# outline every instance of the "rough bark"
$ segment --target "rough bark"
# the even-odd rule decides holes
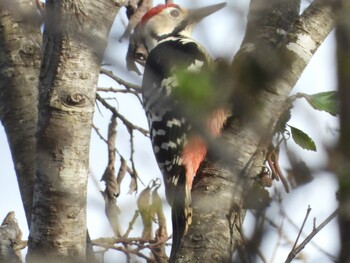
[[[26,242],[21,241],[22,233],[17,223],[14,212],[9,212],[3,221],[0,228],[0,262],[17,263],[21,263],[21,254],[18,249],[24,248]]]
[[[41,38],[39,17],[35,6],[35,2],[31,0],[16,0],[11,2],[5,1],[0,4],[0,111],[0,119],[5,129],[9,144],[20,190],[21,196],[27,219],[28,225],[30,224],[31,213],[33,194],[33,184],[35,157],[35,135],[37,123],[37,93],[38,79],[40,67],[40,54]]]
[[[31,262],[63,261],[86,262],[86,190],[89,167],[88,162],[91,125],[94,109],[95,93],[103,52],[107,42],[107,37],[116,14],[120,7],[117,1],[90,1],[86,0],[74,1],[60,1],[53,0],[46,1],[45,14],[46,19],[43,40],[43,54],[40,74],[39,93],[39,114],[37,140],[36,165],[32,219],[27,260]]]
[[[299,1],[282,1],[283,3],[270,6],[271,1],[252,1],[246,37],[239,52],[234,59],[232,69],[234,76],[233,83],[240,88],[235,88],[233,100],[234,104],[234,113],[238,113],[238,118],[231,122],[224,132],[222,149],[226,157],[221,163],[212,163],[204,167],[196,177],[193,192],[193,220],[185,237],[176,258],[176,262],[230,262],[234,248],[242,248],[241,227],[245,212],[243,205],[245,190],[254,182],[253,178],[260,173],[266,145],[265,139],[271,136],[272,129],[282,110],[290,92],[314,53],[333,27],[333,14],[331,8],[320,1],[314,1],[306,11],[299,17],[298,13]],[[247,251],[240,256],[253,260]],[[270,8],[256,9],[256,4]],[[267,58],[275,58],[272,62]],[[254,32],[258,33],[257,37]]]
[[[340,136],[338,144],[338,152],[335,158],[332,159],[335,165],[339,181],[339,221],[341,244],[339,262],[346,263],[350,262],[350,253],[349,249],[350,245],[350,168],[350,162],[349,158],[350,154],[350,105],[348,101],[350,97],[350,21],[348,17],[350,10],[350,0],[340,0],[335,2],[335,9],[337,16],[336,38],[337,44],[338,85],[340,109]]]

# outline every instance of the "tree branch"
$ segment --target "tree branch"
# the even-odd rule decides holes
[[[269,140],[274,126],[294,85],[314,53],[333,27],[334,16],[330,7],[316,0],[299,18],[298,13],[299,1],[283,1],[290,4],[289,12],[293,16],[284,18],[283,4],[271,8],[270,1],[260,1],[262,7],[265,3],[270,9],[262,9],[261,17],[269,21],[260,27],[260,35],[256,38],[247,35],[240,50],[235,57],[232,66],[233,79],[231,85],[234,89],[232,97],[234,117],[227,126],[222,137],[224,147],[227,151],[226,161],[231,156],[230,162],[212,162],[202,168],[196,176],[192,192],[193,220],[176,256],[176,262],[190,262],[194,258],[203,262],[213,261],[226,262],[230,260],[233,249],[242,243],[239,232],[245,213],[243,200],[245,192],[254,181],[254,177],[259,174],[265,158],[264,151],[269,145]],[[291,43],[296,43],[310,52],[310,56],[300,56],[292,50],[288,49]],[[308,34],[307,39],[312,38],[312,49],[309,42],[300,41],[297,34]],[[254,19],[253,12],[253,3],[250,8],[250,14],[249,19]],[[270,27],[275,28],[281,28],[285,31],[272,32]],[[282,17],[281,20],[275,18],[274,12]],[[271,20],[268,19],[265,15],[271,15]]]
[[[110,105],[98,94],[96,94],[96,99],[101,102],[103,106],[104,106],[108,109],[123,122],[126,127],[130,130],[136,130],[143,134],[143,135],[148,136],[148,132],[147,130],[140,127],[131,123],[130,121],[118,112],[115,108]]]
[[[306,245],[307,244],[311,241],[314,236],[321,230],[333,219],[338,215],[339,210],[337,209],[328,217],[316,228],[308,235],[300,245],[296,247],[294,246],[292,250],[289,254],[285,262],[287,263],[292,262],[296,255],[302,251]],[[296,246],[297,241],[297,239],[295,244]],[[305,220],[308,218],[306,216]],[[305,222],[305,221],[304,221],[303,226]],[[302,227],[301,230],[302,232]]]
[[[109,31],[119,8],[111,1],[57,1],[52,0],[46,1],[45,12],[45,24],[39,88],[39,114],[37,138],[36,167],[32,221],[29,238],[29,244],[27,262],[58,261],[73,262],[86,261],[86,242],[87,238],[86,223],[86,203],[87,181],[89,170],[89,147],[97,80],[99,76],[103,52],[106,44]]]
[[[22,200],[27,220],[28,226],[30,226],[31,215],[32,211],[33,189],[33,181],[35,170],[35,152],[36,142],[35,138],[37,118],[37,99],[38,93],[37,88],[39,79],[41,46],[41,37],[40,28],[38,23],[33,23],[38,17],[37,11],[31,0],[1,1],[0,14],[0,119],[5,129],[11,151]],[[23,13],[30,20],[30,22],[23,17]]]
[[[21,255],[20,251],[16,251],[22,246],[27,243],[21,240],[22,236],[22,233],[17,223],[15,216],[15,212],[11,211],[13,212],[9,212],[3,221],[0,228],[0,262],[9,262],[13,263],[18,262],[18,263],[22,262],[21,259]]]
[[[116,159],[115,152],[115,146],[117,134],[116,127],[117,129],[117,121],[116,116],[112,115],[108,128],[108,164],[100,181],[105,181],[105,190],[100,192],[104,198],[105,204],[105,213],[107,217],[114,234],[117,238],[121,236],[121,231],[120,227],[119,218],[120,211],[116,203],[117,201],[117,197],[119,194],[119,185],[116,178],[115,173],[115,163]],[[126,163],[122,163],[121,168],[124,174],[126,173]]]
[[[103,74],[109,77],[115,81],[119,84],[123,86],[127,89],[129,90],[133,90],[135,92],[141,92],[141,87],[139,86],[125,81],[115,75],[114,75],[112,71],[108,71],[108,70],[101,68],[100,70],[101,74]]]

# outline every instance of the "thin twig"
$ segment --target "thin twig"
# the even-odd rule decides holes
[[[99,138],[107,144],[108,144],[107,139],[105,139],[101,133],[100,134],[99,128],[98,128],[94,125],[92,125],[92,126]],[[121,159],[121,162],[126,161],[125,159],[117,149],[115,148],[116,153],[118,154]],[[131,169],[128,165],[127,167],[127,172],[130,174],[134,173],[133,172],[132,167]]]
[[[297,100],[295,99],[304,98],[307,100],[310,99],[310,95],[303,93],[298,92],[297,94],[296,92],[296,94],[289,97],[288,100],[290,103],[287,104],[289,105],[294,102]]]
[[[289,243],[291,243],[287,236],[282,230],[282,225],[280,225],[280,226],[265,214],[264,215],[264,220],[273,228],[279,233],[281,233],[283,239]],[[330,260],[335,261],[336,261],[337,257],[336,256],[331,254],[321,247],[315,242],[312,239],[309,243],[326,256],[330,258]],[[282,205],[280,205],[280,210],[281,218],[287,220],[288,223],[295,228],[296,231],[299,231],[299,226],[291,220],[291,219],[286,213]],[[304,239],[307,235],[303,232],[301,236],[302,236]],[[271,257],[270,262],[274,262],[273,257]],[[256,212],[252,211],[251,212],[256,216]],[[317,227],[315,226],[312,228],[314,229]]]
[[[137,85],[130,83],[114,75],[113,72],[102,68],[100,69],[100,73],[105,75],[109,77],[115,81],[119,84],[123,86],[127,89],[130,89],[139,92],[141,91],[141,87]]]
[[[339,209],[337,209],[327,218],[316,228],[308,235],[300,245],[292,249],[292,250],[289,254],[285,262],[288,263],[292,261],[298,253],[299,253],[303,250],[307,243],[309,243],[315,235],[331,221],[338,213]]]
[[[135,166],[134,157],[135,148],[134,147],[134,139],[133,130],[129,130],[130,138],[130,145],[131,151],[130,156],[130,160],[132,168],[132,170],[135,172],[130,176],[132,176],[132,180],[130,184],[130,189],[128,193],[130,193],[130,194],[135,191],[137,192],[137,182],[138,174]]]
[[[112,87],[99,87],[98,86],[97,91],[102,92],[110,92],[115,93],[130,94],[135,95],[138,100],[142,106],[142,100],[140,96],[141,91],[137,91],[129,89],[116,89]]]
[[[127,255],[133,254],[139,256],[137,257],[143,258],[147,260],[147,262],[153,262],[155,263],[155,261],[149,257],[148,257],[139,251],[139,249],[133,249],[127,248],[120,246],[116,246],[108,244],[93,244],[106,249],[112,249],[120,251]]]
[[[115,236],[120,237],[121,235],[119,219],[120,210],[116,203],[119,192],[119,187],[115,173],[115,168],[116,154],[115,147],[117,136],[117,119],[115,115],[112,115],[110,122],[108,126],[108,144],[107,142],[108,150],[108,164],[102,176],[101,181],[105,181],[105,190],[101,193],[104,199],[105,203],[105,213],[112,228]]]
[[[108,144],[108,143],[107,139],[105,139],[99,130],[100,129],[93,124],[92,127],[95,131],[99,138],[107,144]],[[115,149],[116,151],[118,150],[116,149]]]
[[[105,92],[122,93],[132,94],[138,96],[141,92],[142,91],[137,91],[129,89],[116,89],[112,87],[97,87],[97,91]]]
[[[135,225],[136,219],[137,219],[139,215],[139,211],[137,210],[136,210],[134,215],[132,219],[129,223],[129,226],[127,230],[123,236],[123,238],[128,238],[128,237],[130,233],[133,228],[134,223]]]
[[[139,256],[148,260],[151,260],[139,251],[145,249],[149,249],[153,250],[158,247],[162,245],[171,245],[165,241],[159,241],[154,239],[138,238],[119,238],[111,237],[109,238],[100,238],[93,240],[92,241],[92,245],[107,249],[112,249],[121,251],[125,253],[126,255],[131,254],[135,254]],[[127,247],[128,248],[114,245],[119,243],[120,244],[126,245]],[[135,246],[138,248],[134,249],[131,249],[130,246]],[[152,258],[152,261],[146,261],[149,262],[155,262]]]
[[[298,234],[292,249],[293,251],[297,245],[299,239],[304,227],[309,215],[311,211],[312,210],[310,206],[309,205],[303,222]]]
[[[133,124],[117,111],[116,109],[106,102],[106,100],[102,98],[99,94],[96,94],[96,98],[102,105],[108,109],[123,122],[126,127],[130,130],[136,130],[138,131],[147,137],[148,137],[148,130],[145,129]]]
[[[294,227],[296,231],[299,231],[299,226],[294,222],[293,221],[288,215],[285,210],[282,204],[281,203],[280,208],[281,214],[283,214],[283,216],[287,221],[288,223]],[[317,243],[312,240],[311,240],[310,244],[312,245],[321,252],[327,256],[333,261],[334,261],[338,258],[337,257],[331,254],[318,245]],[[306,233],[302,233],[303,238],[304,238],[308,235]],[[317,228],[315,227],[317,226],[313,226],[313,229]]]

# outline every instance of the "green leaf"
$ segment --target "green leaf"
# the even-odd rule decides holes
[[[186,106],[191,111],[204,111],[208,109],[208,108],[212,108],[215,103],[215,90],[212,84],[211,76],[206,72],[190,72],[186,70],[177,70],[176,75],[177,82],[176,88],[173,89],[173,96],[180,102],[182,106]]]
[[[338,115],[337,98],[337,92],[335,91],[329,91],[327,92],[323,92],[307,96],[305,96],[305,98],[312,107],[317,110],[324,111],[334,116]]]
[[[291,129],[291,131],[292,137],[296,144],[297,144],[302,148],[307,150],[316,151],[316,146],[312,138],[310,138],[307,134],[300,130],[294,127],[289,125],[289,126]]]

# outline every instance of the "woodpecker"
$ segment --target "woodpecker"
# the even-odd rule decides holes
[[[203,18],[223,8],[227,3],[221,3],[193,10],[186,9],[175,4],[159,5],[149,10],[142,18],[138,26],[138,36],[148,55],[146,60],[142,86],[143,104],[148,120],[153,150],[160,169],[163,175],[167,199],[172,208],[173,238],[173,243],[170,261],[172,261],[180,245],[182,238],[191,222],[192,211],[191,206],[191,191],[193,179],[201,163],[205,159],[207,151],[207,143],[203,136],[195,129],[191,119],[184,112],[183,105],[173,93],[179,88],[176,70],[186,70],[190,72],[194,72],[211,69],[213,63],[206,50],[191,37],[194,26]],[[205,128],[208,134],[217,138],[228,116],[224,109],[219,108],[211,111],[205,119]],[[197,116],[192,113],[192,117]]]

